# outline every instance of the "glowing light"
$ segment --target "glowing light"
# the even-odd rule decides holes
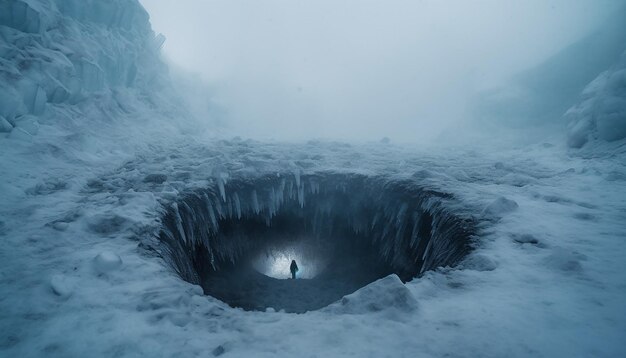
[[[281,279],[286,279],[291,278],[290,266],[292,259],[296,261],[299,270],[296,274],[296,278],[309,279],[314,277],[318,274],[321,267],[319,260],[312,259],[295,248],[279,249],[271,250],[261,255],[255,260],[254,265],[255,269],[264,274],[270,277]]]

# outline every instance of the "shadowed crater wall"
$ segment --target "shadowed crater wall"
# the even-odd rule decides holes
[[[277,174],[245,179],[218,180],[215,186],[189,193],[167,210],[159,236],[162,246],[162,255],[183,279],[202,286],[205,292],[233,306],[250,310],[283,309],[289,312],[303,312],[321,308],[384,276],[395,273],[405,282],[428,270],[443,266],[453,266],[467,254],[475,225],[469,217],[457,215],[450,209],[453,198],[448,194],[423,188],[414,180],[390,180],[386,178],[352,174],[319,173],[309,175]],[[291,259],[296,259],[305,278],[290,281],[284,273]]]

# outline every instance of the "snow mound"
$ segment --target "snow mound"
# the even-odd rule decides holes
[[[493,202],[486,206],[482,213],[484,216],[488,217],[497,218],[501,217],[505,214],[515,210],[520,206],[514,201],[501,196],[494,200]]]
[[[365,314],[392,310],[398,312],[414,312],[417,308],[417,301],[409,289],[405,286],[397,275],[393,274],[376,281],[358,290],[352,294],[345,296],[340,300],[324,309],[323,311],[335,314]]]
[[[564,116],[569,119],[568,134],[568,146],[579,149],[591,140],[617,141],[626,138],[626,52],[624,52],[618,62],[611,68],[601,74],[586,87],[581,96],[580,102],[568,110]]]
[[[66,276],[60,274],[56,274],[51,276],[49,284],[52,291],[55,295],[64,298],[69,297],[73,291],[73,286],[69,281]]]
[[[94,261],[94,266],[97,271],[101,273],[105,273],[110,272],[116,270],[121,267],[122,261],[120,257],[116,254],[112,252],[102,252],[95,257],[93,263]]]
[[[584,255],[561,248],[555,248],[551,254],[546,258],[546,263],[549,267],[566,272],[573,273],[581,272],[583,268],[581,262],[585,260],[585,256]]]

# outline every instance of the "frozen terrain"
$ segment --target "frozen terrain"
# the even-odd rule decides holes
[[[339,356],[396,357],[617,357],[626,355],[626,145],[624,129],[624,58],[591,83],[569,114],[571,129],[542,143],[496,147],[488,141],[465,147],[438,146],[428,147],[374,143],[350,144],[330,141],[270,142],[201,136],[176,98],[158,53],[160,39],[151,31],[146,13],[136,1],[76,1],[12,0],[0,2],[0,248],[0,357],[211,357]],[[238,236],[209,236],[243,220],[292,218],[314,209],[347,221],[343,234],[377,233],[375,249],[383,266],[354,288],[354,280],[326,307],[275,308],[263,301],[260,310],[237,309],[209,295],[204,274],[237,259],[251,243]],[[335,178],[346,197],[317,201],[325,193],[338,194],[324,186],[324,178]],[[421,236],[419,223],[427,216],[431,221],[427,236]],[[407,232],[415,245],[390,232]],[[369,185],[355,186],[347,178],[356,178]],[[213,258],[202,257],[210,247]],[[319,234],[314,225],[306,234]],[[306,284],[306,279],[283,284]],[[192,208],[194,198],[204,205]]]
[[[621,356],[624,352],[623,337],[626,327],[624,271],[624,173],[623,148],[610,157],[586,159],[568,155],[563,147],[537,146],[493,154],[476,151],[455,151],[434,155],[411,149],[374,145],[364,148],[328,143],[297,145],[226,141],[196,147],[154,148],[149,153],[101,175],[94,170],[88,183],[52,175],[34,187],[18,178],[6,182],[13,205],[3,208],[3,290],[2,309],[3,349],[8,356],[155,355],[205,356],[209,352],[224,352],[234,356],[300,355],[302,351],[321,356],[333,355],[526,356]],[[445,268],[429,272],[405,285],[418,308],[384,307],[369,313],[367,302],[347,314],[330,309],[303,314],[245,312],[203,295],[201,288],[182,281],[164,261],[145,249],[158,229],[162,210],[188,188],[215,186],[211,168],[220,167],[234,177],[275,170],[284,164],[305,171],[344,171],[349,163],[354,171],[393,176],[418,176],[420,184],[446,189],[480,217],[482,209],[503,196],[519,204],[510,213],[491,207],[502,219],[485,223],[474,252],[455,269]],[[148,174],[167,173],[167,179],[161,184],[145,183]],[[54,186],[64,188],[31,194],[27,192]]]

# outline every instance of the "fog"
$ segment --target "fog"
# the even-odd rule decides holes
[[[153,28],[168,37],[162,52],[171,66],[190,73],[207,84],[206,94],[197,89],[184,91],[183,95],[191,99],[198,98],[212,108],[204,117],[218,116],[226,131],[245,137],[286,139],[322,138],[352,140],[377,140],[386,136],[397,142],[426,142],[440,139],[443,131],[466,126],[471,119],[468,108],[475,93],[502,85],[515,74],[539,64],[594,30],[613,12],[622,5],[624,1],[590,0],[456,1],[452,0],[392,1],[349,0],[343,1],[271,1],[141,0],[150,14]],[[216,123],[216,118],[206,118],[206,123]]]

